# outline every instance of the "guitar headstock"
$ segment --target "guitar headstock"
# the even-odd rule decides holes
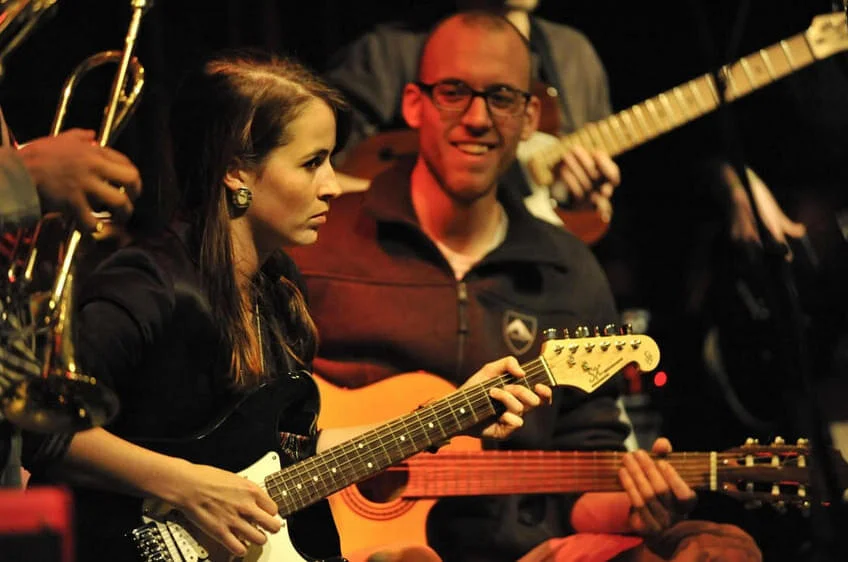
[[[848,49],[848,21],[844,12],[835,12],[816,16],[805,34],[807,40],[811,50],[816,59],[822,59],[841,51]]]
[[[586,392],[592,392],[627,365],[634,362],[645,372],[658,366],[660,355],[658,346],[650,337],[640,334],[632,334],[628,328],[616,334],[613,326],[607,326],[602,332],[596,328],[593,336],[589,336],[589,329],[585,327],[578,328],[575,333],[575,337],[569,337],[567,330],[563,338],[557,339],[555,330],[551,329],[545,331],[546,340],[543,344],[541,354],[557,384],[576,387]]]
[[[810,489],[812,485],[809,467],[811,462],[809,441],[805,439],[799,439],[795,445],[786,444],[782,438],[778,437],[770,445],[760,445],[757,440],[749,438],[744,445],[720,453],[717,471],[718,491],[756,507],[762,504],[769,504],[781,510],[790,506],[806,510],[810,508]],[[838,453],[828,457],[838,470],[840,485],[845,481],[848,466]]]

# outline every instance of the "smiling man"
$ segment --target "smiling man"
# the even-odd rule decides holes
[[[459,13],[441,22],[427,39],[420,61],[417,80],[406,85],[403,95],[403,116],[418,133],[420,150],[414,161],[401,163],[376,178],[368,192],[345,194],[335,202],[318,244],[291,251],[308,285],[311,309],[322,340],[314,366],[317,375],[337,385],[355,388],[411,371],[426,370],[458,385],[480,364],[509,353],[524,362],[539,355],[543,329],[614,323],[617,315],[607,280],[589,249],[574,236],[529,214],[517,190],[500,188],[505,171],[515,159],[518,142],[535,131],[540,102],[529,93],[531,60],[526,40],[512,24],[499,15],[484,11]],[[453,499],[439,502],[430,515],[429,538],[445,560],[513,561],[528,554],[533,561],[575,559],[557,557],[563,549],[583,560],[604,560],[643,542],[641,538],[600,533],[656,535],[674,525],[691,506],[695,495],[668,464],[654,462],[642,451],[624,456],[621,493],[572,495],[552,494]],[[505,443],[483,443],[486,448],[561,450],[623,450],[630,426],[620,421],[615,378],[589,395],[569,388],[555,389],[553,407],[538,409],[524,417],[524,425]],[[405,537],[386,537],[387,549],[369,560],[396,560]],[[579,532],[591,533],[589,543],[575,543]],[[352,560],[367,559],[360,553],[343,553]],[[666,440],[660,440],[657,451],[671,448]]]

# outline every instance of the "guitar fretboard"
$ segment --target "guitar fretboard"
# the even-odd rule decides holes
[[[719,87],[711,74],[706,74],[615,114],[601,121],[589,124],[575,132],[560,138],[561,146],[556,144],[542,149],[530,159],[530,168],[540,166],[549,169],[561,161],[562,147],[581,146],[588,149],[600,149],[614,156],[618,155],[714,110],[720,105],[720,100],[732,101],[773,82],[815,61],[816,57],[809,44],[805,35],[801,33],[762,49],[720,69],[718,73],[723,83]]]
[[[449,395],[326,451],[266,477],[266,488],[279,507],[283,517],[314,503],[347,486],[365,479],[392,465],[493,417],[500,412],[499,403],[490,399],[489,392],[492,387],[502,388],[508,384],[519,384],[531,389],[537,384],[553,385],[554,381],[543,358],[540,357],[522,366],[527,376],[518,378],[506,374]]]
[[[402,496],[409,498],[433,498],[453,496],[507,494],[587,492],[609,492],[622,490],[618,475],[624,453],[611,451],[492,451],[458,452],[446,451],[435,455],[419,455],[390,470],[395,471],[408,471],[408,479]],[[735,466],[734,454],[707,452],[683,452],[670,454],[662,457],[673,466],[684,481],[692,488],[716,490],[719,467]]]

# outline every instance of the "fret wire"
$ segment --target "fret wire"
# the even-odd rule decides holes
[[[656,130],[663,133],[666,129],[665,123],[663,121],[657,109],[653,98],[650,99],[646,100],[644,104],[647,110],[647,114],[653,119],[656,126]]]
[[[421,416],[421,409],[401,418],[397,422],[403,426],[403,428],[399,435],[393,435],[392,441],[397,449],[397,455],[392,458],[404,458],[411,454],[413,450],[417,448],[416,437],[417,430],[413,427],[417,425],[418,420]],[[411,424],[414,429],[409,429]]]
[[[672,92],[675,99],[679,108],[679,112],[682,118],[682,122],[684,122],[691,119],[687,114],[687,110],[690,109],[690,104],[687,102],[681,89],[678,85],[677,87],[673,88]],[[696,114],[694,113],[691,115],[696,116]]]
[[[609,125],[608,120],[602,120],[598,122],[598,127],[602,137],[606,139],[606,145],[608,148],[607,152],[611,154],[616,153],[618,146],[616,140]]]
[[[588,123],[585,127],[589,134],[595,149],[607,150],[602,139],[595,123]]]
[[[622,124],[618,114],[614,114],[608,119],[620,142],[620,147],[622,152],[632,147],[632,141],[627,131]]]
[[[672,126],[669,128],[672,128],[684,120],[676,117],[670,102],[666,93],[661,93],[658,97],[660,105],[665,108],[665,111],[667,116],[666,121]]]
[[[758,87],[754,80],[754,76],[752,72],[749,64],[747,58],[743,57],[740,61],[740,67],[742,68],[743,72],[748,80],[750,85],[750,89],[753,90]]]
[[[654,129],[649,126],[645,113],[642,108],[642,104],[638,104],[633,107],[633,112],[638,122],[639,122],[646,134],[646,140],[656,136]]]
[[[796,68],[790,49],[786,40],[781,40],[779,44],[783,52],[787,62],[789,65],[790,69],[794,71]]]
[[[648,135],[643,132],[645,131],[641,132],[636,129],[637,124],[634,120],[634,118],[631,114],[631,109],[628,109],[621,112],[622,119],[625,127],[629,129],[633,138],[637,140],[637,142],[641,140]]]
[[[688,83],[691,90],[701,113],[705,113],[707,110],[697,84],[697,80],[693,80]]]
[[[772,65],[770,57],[766,48],[759,50],[758,54],[763,62],[770,79],[773,81],[777,79],[777,75],[773,66]]]

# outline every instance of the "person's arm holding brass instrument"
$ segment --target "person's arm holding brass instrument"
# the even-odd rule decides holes
[[[38,195],[42,210],[70,211],[85,230],[97,229],[98,219],[91,213],[95,207],[104,206],[119,220],[128,218],[132,213],[134,200],[141,192],[141,181],[139,172],[127,157],[114,149],[100,146],[96,143],[93,131],[73,129],[54,136],[38,138],[17,149],[16,154]]]

